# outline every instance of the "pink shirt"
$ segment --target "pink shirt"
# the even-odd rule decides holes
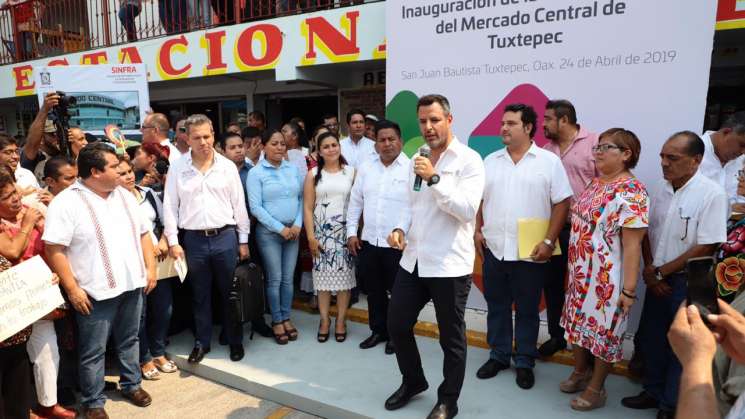
[[[569,182],[573,191],[573,200],[577,199],[594,177],[598,176],[593,153],[591,149],[599,143],[598,134],[588,132],[588,131],[580,126],[577,135],[567,149],[561,154],[559,145],[552,141],[545,144],[543,148],[559,156],[561,160],[569,179]]]

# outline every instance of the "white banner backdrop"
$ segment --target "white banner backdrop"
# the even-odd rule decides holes
[[[94,66],[46,66],[34,68],[35,82],[37,87],[37,97],[40,107],[46,94],[53,91],[60,91],[77,99],[77,105],[69,108],[70,126],[78,127],[95,135],[102,136],[107,125],[115,125],[125,134],[140,134],[140,128],[150,106],[146,66],[142,64],[133,64],[111,65],[102,64]]]
[[[633,130],[642,141],[642,156],[635,173],[648,184],[661,176],[658,155],[662,144],[673,132],[685,129],[700,133],[703,123],[715,24],[716,0],[467,0],[463,1],[387,0],[386,19],[388,43],[387,84],[388,117],[403,123],[406,152],[411,153],[421,143],[415,119],[415,98],[430,93],[444,94],[451,102],[456,136],[485,156],[501,147],[500,122],[504,106],[512,101],[532,104],[539,114],[538,145],[545,143],[541,129],[543,110],[547,99],[568,99],[575,105],[581,125],[596,133],[615,126]],[[475,286],[468,303],[470,307],[486,308],[483,298]],[[480,285],[480,269],[477,265],[476,285]]]

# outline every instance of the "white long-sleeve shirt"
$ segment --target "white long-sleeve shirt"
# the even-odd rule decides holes
[[[475,257],[474,235],[476,214],[481,200],[485,181],[485,169],[480,155],[454,137],[449,146],[442,154],[434,168],[440,178],[440,182],[430,187],[423,182],[420,192],[413,191],[415,176],[413,169],[413,159],[409,171],[409,203],[403,207],[397,228],[401,228],[406,234],[407,243],[400,262],[401,267],[411,273],[417,265],[419,277],[458,277],[472,274]]]
[[[698,172],[717,183],[725,190],[730,204],[741,202],[745,202],[745,198],[738,197],[737,193],[738,175],[739,170],[744,169],[745,159],[744,155],[729,161],[723,165],[716,154],[711,136],[715,131],[707,131],[701,137],[705,146],[705,152],[702,160],[699,166]]]
[[[401,153],[387,168],[378,157],[365,163],[358,171],[351,193],[347,213],[347,238],[357,236],[360,216],[364,216],[364,222],[361,239],[377,247],[388,247],[387,238],[398,222],[399,214],[408,202],[410,160],[405,154]]]
[[[365,162],[377,156],[377,153],[375,149],[375,142],[367,137],[363,137],[356,143],[349,137],[344,137],[340,142],[341,152],[348,164],[356,169],[360,168]]]
[[[484,165],[489,174],[484,193],[482,211],[484,225],[482,231],[488,248],[497,259],[509,261],[519,261],[518,225],[520,218],[535,218],[545,220],[550,220],[553,206],[572,196],[573,192],[567,174],[559,157],[533,143],[520,161],[514,163],[506,148],[496,151],[485,158]]]
[[[220,228],[226,225],[236,225],[239,236],[239,243],[248,243],[249,221],[242,184],[235,164],[215,152],[212,166],[203,174],[193,165],[191,153],[186,153],[170,167],[164,195],[164,232],[170,246],[178,244],[178,229],[197,230]]]

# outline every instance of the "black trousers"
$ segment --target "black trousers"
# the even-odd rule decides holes
[[[560,325],[560,319],[562,314],[565,298],[565,282],[568,260],[567,256],[570,231],[570,224],[566,224],[562,229],[559,236],[559,243],[561,250],[561,255],[551,257],[549,264],[550,268],[544,284],[544,292],[546,307],[548,326],[550,337],[556,339],[564,339],[564,330]]]
[[[228,300],[234,272],[238,258],[238,241],[234,228],[227,228],[215,236],[207,237],[195,231],[185,231],[181,242],[185,252],[188,268],[188,274],[187,281],[190,282],[192,293],[192,308],[194,316],[195,334],[195,345],[199,345],[206,349],[211,347],[212,329],[212,295],[213,283],[217,286],[220,295],[218,300],[221,306],[223,325],[223,334],[229,344],[242,344],[243,328],[235,323],[231,315]]]
[[[465,333],[464,310],[471,286],[471,275],[445,278],[421,278],[416,266],[412,274],[399,267],[393,288],[388,315],[388,330],[395,349],[398,365],[403,377],[403,382],[413,386],[426,382],[420,356],[413,333],[413,328],[420,312],[427,302],[433,301],[440,334],[439,342],[444,354],[443,373],[444,379],[438,390],[438,401],[444,403],[456,403],[461,390],[465,374],[467,345]]]
[[[399,262],[402,254],[401,250],[375,246],[364,240],[359,255],[359,271],[362,276],[368,295],[369,326],[372,332],[388,337],[387,316],[389,303],[388,292],[392,290],[394,281],[399,268]]]
[[[0,348],[0,419],[25,419],[29,417],[29,410],[32,405],[32,388],[30,379],[32,374],[26,348],[26,343],[7,347]]]

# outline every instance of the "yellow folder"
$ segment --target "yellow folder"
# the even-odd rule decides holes
[[[527,218],[518,218],[518,258],[529,260],[532,252],[535,247],[545,239],[549,226],[549,219]],[[556,240],[553,255],[560,255],[561,251],[558,240]]]

